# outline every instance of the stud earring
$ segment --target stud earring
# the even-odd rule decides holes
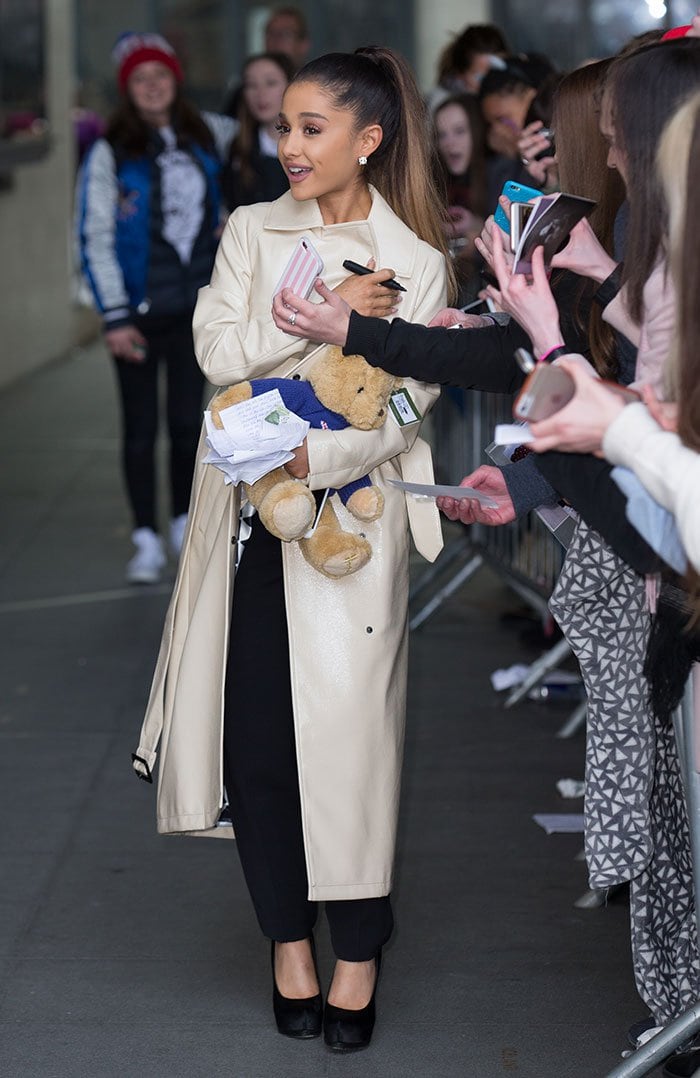
[[[359,165],[364,166],[368,163],[368,158],[363,155],[358,158],[358,161]]]

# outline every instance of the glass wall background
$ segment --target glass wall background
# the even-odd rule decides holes
[[[493,21],[505,29],[511,46],[518,51],[534,51],[543,53],[552,59],[559,68],[568,69],[590,58],[601,58],[615,53],[633,36],[658,28],[666,29],[688,23],[699,5],[693,0],[576,0],[565,3],[558,0],[492,0]]]
[[[76,39],[81,103],[102,112],[108,111],[116,99],[114,74],[109,57],[112,45],[120,33],[127,29],[157,31],[164,34],[177,50],[185,68],[188,92],[201,107],[215,109],[221,106],[227,84],[237,79],[244,57],[262,48],[264,25],[270,11],[281,4],[262,4],[246,0],[122,0],[118,5],[102,0],[76,0]],[[372,0],[324,0],[324,2],[301,2],[296,4],[306,15],[309,24],[313,56],[333,50],[348,51],[367,43],[382,43],[395,47],[415,64],[414,19],[414,0],[385,0],[380,7]]]

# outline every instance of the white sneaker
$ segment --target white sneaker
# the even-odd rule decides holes
[[[169,541],[170,550],[174,557],[179,558],[183,543],[188,518],[188,514],[182,514],[170,520]]]
[[[160,580],[161,572],[167,561],[162,538],[150,528],[143,527],[135,530],[132,534],[132,539],[137,551],[133,558],[128,562],[126,570],[126,580],[130,583],[155,583]]]

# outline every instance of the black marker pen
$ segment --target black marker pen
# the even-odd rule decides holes
[[[377,271],[361,265],[351,260],[345,260],[342,264],[344,268],[357,275],[366,275]],[[383,286],[396,291],[406,292],[406,288],[394,279],[390,279],[379,283]]]

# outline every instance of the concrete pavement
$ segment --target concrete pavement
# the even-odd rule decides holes
[[[395,900],[398,931],[385,954],[375,1036],[369,1052],[337,1059],[319,1042],[295,1043],[279,1037],[272,1023],[268,948],[255,923],[232,843],[156,837],[153,788],[136,780],[130,766],[155,657],[169,587],[130,589],[122,583],[130,528],[119,475],[116,400],[110,368],[100,346],[92,344],[0,394],[2,525],[0,556],[1,697],[0,702],[0,975],[0,1074],[7,1078],[395,1078],[602,1078],[618,1061],[626,1027],[645,1013],[633,987],[625,898],[598,910],[580,911],[572,903],[586,887],[580,836],[547,836],[530,819],[535,811],[578,811],[581,802],[562,802],[554,789],[558,777],[582,777],[583,738],[563,742],[553,737],[567,709],[529,702],[507,713],[488,682],[491,669],[537,656],[499,616],[518,602],[486,571],[465,588],[413,637],[407,754]],[[331,963],[325,925],[319,934],[322,969],[327,980]]]

